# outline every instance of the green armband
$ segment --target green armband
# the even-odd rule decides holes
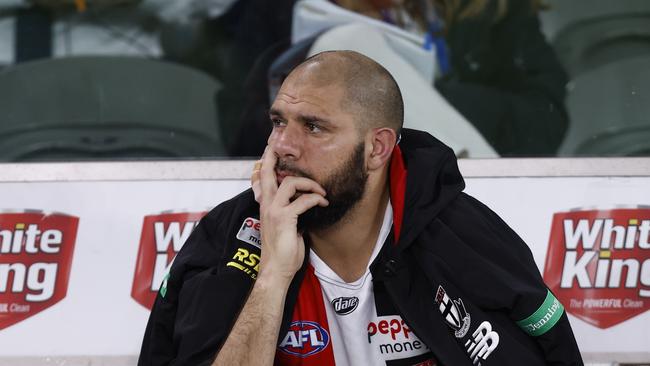
[[[531,315],[523,320],[517,321],[517,325],[528,334],[532,336],[538,336],[542,335],[552,328],[560,319],[564,311],[564,307],[552,293],[548,290],[547,295],[541,306]]]

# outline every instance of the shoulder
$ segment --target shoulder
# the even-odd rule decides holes
[[[508,261],[515,258],[526,258],[528,262],[533,263],[532,255],[528,246],[520,237],[500,216],[487,206],[475,198],[465,193],[460,193],[439,215],[437,220],[449,230],[469,248],[482,256],[486,259],[490,258],[497,262]]]
[[[218,205],[205,215],[198,226],[209,235],[215,237],[225,234],[236,226],[242,216],[259,216],[259,205],[255,202],[252,190],[249,189],[236,196]]]
[[[472,196],[462,191],[456,198],[455,200],[451,201],[447,207],[441,212],[440,217],[446,221],[452,221],[460,217],[458,215],[469,215],[469,219],[485,219],[486,217],[500,220],[499,216],[488,207],[480,201]]]
[[[256,276],[260,250],[258,216],[259,209],[251,191],[247,190],[239,195],[218,205],[202,218],[179,252],[164,280],[152,310],[141,354],[141,360],[148,360],[155,357],[163,360],[160,364],[176,361],[181,364],[198,364],[198,359],[211,358],[221,342],[226,337],[233,320],[244,302]]]
[[[481,202],[462,192],[430,223],[427,240],[421,241],[418,254],[424,258],[420,260],[421,266],[426,266],[428,261],[435,261],[448,270],[449,279],[463,289],[463,293],[482,307],[489,308],[495,306],[510,309],[512,319],[522,319],[531,314],[543,301],[547,294],[547,290],[529,247],[519,235],[493,211]]]
[[[218,205],[203,217],[174,259],[167,276],[167,293],[166,300],[174,301],[180,290],[190,281],[200,280],[204,276],[219,277],[228,272],[228,258],[237,257],[237,253],[242,249],[246,250],[246,258],[253,254],[259,256],[260,245],[254,241],[260,238],[258,221],[259,213],[259,207],[255,201],[251,191],[247,190],[237,196]],[[248,275],[243,273],[243,277],[251,277]],[[244,237],[242,233],[249,234]]]
[[[203,217],[175,259],[174,267],[183,264],[189,264],[193,267],[211,267],[217,264],[224,255],[228,247],[236,245],[238,231],[249,221],[256,221],[259,216],[259,206],[255,201],[251,190],[249,189],[215,207]]]

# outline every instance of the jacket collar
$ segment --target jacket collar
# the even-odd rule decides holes
[[[394,218],[394,243],[401,249],[408,247],[418,235],[465,187],[464,181],[458,169],[456,158],[452,150],[434,137],[424,132],[407,129],[403,129],[401,143],[394,148],[391,159],[389,184]]]

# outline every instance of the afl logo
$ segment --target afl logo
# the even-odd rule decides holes
[[[331,301],[331,304],[338,315],[346,315],[352,313],[357,307],[360,300],[356,297],[340,297]]]
[[[318,353],[324,350],[329,345],[329,335],[327,331],[317,323],[312,321],[295,321],[290,324],[288,332],[280,344],[279,348],[282,352],[299,357],[307,357]]]

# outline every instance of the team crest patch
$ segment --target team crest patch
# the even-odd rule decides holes
[[[258,248],[261,248],[262,241],[261,240],[261,234],[260,232],[261,224],[260,220],[253,218],[249,217],[244,220],[239,231],[236,236],[236,238],[247,243],[252,245]]]
[[[436,293],[435,302],[439,306],[439,310],[446,322],[454,331],[454,333],[457,338],[461,338],[465,336],[469,329],[471,321],[471,316],[466,310],[462,299],[452,300],[447,294],[443,287],[439,286]]]

